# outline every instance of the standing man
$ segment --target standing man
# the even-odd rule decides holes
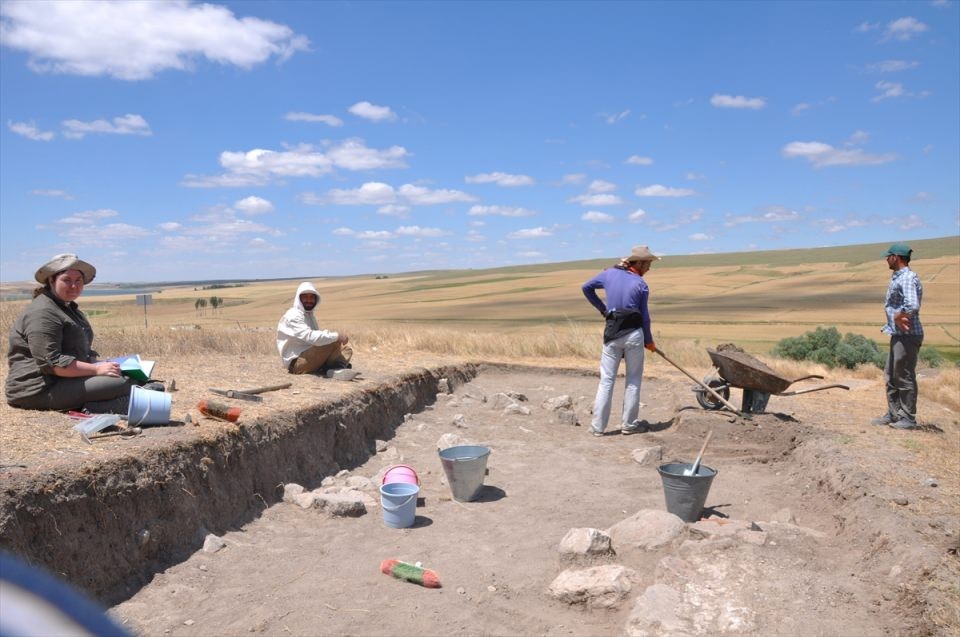
[[[594,406],[591,429],[594,436],[603,436],[610,416],[613,389],[621,358],[626,362],[626,382],[623,402],[621,434],[644,433],[648,429],[637,420],[644,361],[644,348],[654,352],[656,348],[652,337],[648,307],[649,289],[643,277],[658,257],[653,255],[647,245],[633,246],[631,255],[624,258],[615,266],[605,270],[584,284],[582,290],[585,297],[605,318],[604,342],[600,365],[600,379]],[[598,288],[605,290],[605,303],[597,295]]]
[[[894,243],[884,254],[889,268],[893,273],[888,288],[884,305],[887,320],[881,332],[890,335],[889,352],[884,372],[888,409],[887,413],[871,422],[877,425],[887,425],[900,429],[912,429],[916,427],[916,408],[918,393],[916,365],[924,334],[919,314],[923,291],[920,279],[909,267],[912,251],[908,244]]]
[[[353,379],[358,373],[351,369],[349,361],[352,355],[352,350],[347,344],[349,340],[346,333],[319,329],[313,310],[320,303],[320,296],[311,282],[302,282],[298,288],[291,308],[282,317],[277,326],[277,346],[285,367],[292,374],[305,374],[323,371],[327,377],[348,380]]]

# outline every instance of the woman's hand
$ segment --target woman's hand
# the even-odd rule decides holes
[[[102,376],[119,377],[121,374],[119,363],[115,362],[103,361],[105,362],[99,362],[95,364],[95,376]]]

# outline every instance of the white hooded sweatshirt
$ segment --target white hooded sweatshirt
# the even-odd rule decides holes
[[[317,296],[317,307],[320,302],[320,296],[311,282],[302,282],[298,288],[295,295],[292,308],[286,311],[277,326],[277,347],[286,367],[303,352],[313,346],[319,346],[336,342],[340,337],[338,332],[319,329],[313,311],[305,310],[300,300],[300,295],[304,293],[311,293]]]

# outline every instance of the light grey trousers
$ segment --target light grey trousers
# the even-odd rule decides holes
[[[891,335],[889,352],[884,372],[889,415],[895,419],[906,418],[915,422],[918,391],[916,368],[919,352],[923,339],[923,335]]]
[[[593,431],[604,432],[610,417],[614,386],[621,359],[625,361],[626,367],[625,373],[626,379],[624,394],[621,426],[631,426],[637,419],[639,408],[639,401],[645,357],[644,340],[642,329],[638,329],[603,345],[600,363],[600,379],[593,409],[592,425]]]

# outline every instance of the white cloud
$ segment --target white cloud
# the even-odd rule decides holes
[[[469,216],[489,216],[518,217],[534,216],[537,212],[521,207],[514,207],[494,205],[473,205],[468,212]]]
[[[385,240],[395,238],[392,232],[384,230],[378,231],[368,230],[366,231],[361,231],[353,233],[353,237],[363,240]]]
[[[8,120],[8,128],[14,133],[35,141],[50,141],[55,137],[55,133],[51,131],[40,131],[34,121],[26,122],[16,122]]]
[[[405,184],[398,189],[399,195],[406,199],[413,205],[432,205],[456,202],[471,202],[476,201],[476,197],[462,191],[449,189],[432,190],[422,187],[409,184]]]
[[[536,228],[523,229],[507,234],[507,239],[529,239],[544,238],[553,236],[553,231],[543,227],[534,227]]]
[[[858,25],[855,29],[856,32],[864,33],[878,29],[881,27],[880,23],[871,23],[865,22]]]
[[[546,253],[538,251],[522,251],[517,253],[517,256],[522,258],[529,259],[540,259],[546,257]]]
[[[151,136],[152,132],[149,125],[142,116],[135,114],[128,114],[123,116],[116,117],[109,121],[102,119],[86,122],[74,119],[66,120],[61,123],[65,129],[64,136],[73,139],[80,139],[89,134],[111,134]]]
[[[567,200],[574,203],[579,203],[584,206],[600,206],[621,205],[623,201],[619,196],[611,194],[583,194]]]
[[[517,175],[500,172],[494,172],[492,173],[483,173],[465,177],[465,182],[470,184],[477,183],[481,184],[486,183],[493,183],[505,187],[509,187],[533,185],[535,183],[533,179],[526,175]]]
[[[890,60],[887,60],[876,63],[867,65],[867,70],[871,72],[890,73],[904,71],[918,67],[920,63],[916,61]]]
[[[180,230],[183,226],[178,222],[164,222],[157,225],[159,229],[170,232]]]
[[[444,236],[451,234],[450,232],[437,228],[426,227],[424,228],[415,225],[413,226],[402,226],[397,228],[396,234],[406,236],[426,237],[430,238]]]
[[[761,215],[728,215],[724,224],[727,227],[732,227],[746,223],[780,223],[800,220],[801,216],[799,212],[782,206],[768,206],[763,211]]]
[[[734,96],[722,94],[714,94],[711,98],[710,102],[714,107],[725,108],[750,109],[756,110],[764,108],[766,104],[766,99],[761,97],[750,98],[743,96]]]
[[[639,208],[633,212],[627,217],[630,222],[639,222],[646,216],[646,212],[643,208]]]
[[[54,198],[58,198],[66,200],[73,200],[74,198],[72,195],[65,191],[57,189],[35,189],[30,192],[34,195]]]
[[[835,166],[877,165],[891,162],[898,158],[895,154],[889,153],[878,155],[869,154],[860,149],[841,149],[822,142],[804,142],[794,141],[784,146],[781,151],[783,156],[789,159],[799,157],[807,160],[816,168]]]
[[[799,115],[805,111],[811,108],[810,104],[806,103],[797,103],[791,110],[791,114],[795,115]]]
[[[615,114],[600,113],[600,116],[604,118],[607,124],[614,124],[625,118],[632,112],[628,109],[624,110],[619,113]]]
[[[289,121],[301,121],[315,123],[323,123],[333,127],[339,127],[343,126],[344,121],[334,115],[314,114],[303,112],[291,112],[286,114],[285,119]]]
[[[688,236],[688,239],[695,241],[705,241],[712,240],[714,237],[711,235],[703,233],[695,233]]]
[[[387,121],[393,121],[397,119],[396,115],[389,107],[375,105],[367,101],[361,101],[349,107],[348,111],[354,115],[374,122]]]
[[[606,193],[616,190],[616,185],[610,182],[603,180],[593,180],[588,187],[588,193]]]
[[[336,166],[352,171],[392,168],[406,168],[405,160],[408,156],[408,151],[401,146],[395,146],[382,150],[368,148],[362,140],[353,138],[344,141],[337,145],[332,146],[326,153]]]
[[[611,223],[615,221],[615,217],[609,214],[598,211],[589,211],[581,215],[581,220],[593,223]]]
[[[474,230],[470,230],[465,234],[467,241],[475,243],[480,243],[486,241],[486,236]]]
[[[407,218],[411,209],[410,206],[394,204],[393,203],[382,206],[377,209],[377,213],[388,216],[393,216],[401,218]]]
[[[344,227],[338,227],[332,231],[332,234],[339,236],[352,236],[356,233],[352,229]]]
[[[571,174],[567,174],[562,177],[562,183],[566,185],[578,185],[582,183],[586,180],[586,175],[582,173],[575,173]]]
[[[255,196],[249,196],[234,203],[234,207],[238,210],[249,215],[255,215],[268,213],[274,210],[273,204],[268,200]]]
[[[924,23],[912,17],[905,17],[889,22],[886,26],[884,33],[884,40],[892,40],[907,41],[920,34],[928,30],[928,26]]]
[[[374,205],[385,206],[393,204],[432,205],[456,202],[473,202],[476,198],[459,190],[432,190],[410,184],[403,185],[396,189],[387,184],[379,182],[367,182],[357,189],[348,190],[340,189],[333,189],[322,195],[316,195],[312,193],[304,193],[299,197],[302,202],[309,205]],[[402,205],[387,209],[383,214],[397,214],[397,216],[405,216],[409,208]]]
[[[913,95],[906,91],[901,83],[885,81],[880,81],[875,84],[875,88],[881,91],[881,93],[871,98],[871,102],[878,102],[887,99]]]
[[[70,2],[3,2],[0,6],[0,38],[6,46],[26,52],[29,56],[28,66],[36,72],[111,77],[124,80],[144,80],[164,70],[192,70],[196,59],[203,58],[211,62],[248,69],[273,57],[283,61],[298,51],[309,50],[309,41],[305,36],[297,35],[287,26],[253,17],[238,18],[225,6],[185,2],[92,2],[75,0]]]
[[[84,211],[76,213],[60,220],[59,223],[71,224],[88,225],[94,224],[99,220],[115,217],[119,215],[118,211],[111,209],[97,209],[95,210]]]
[[[635,165],[645,165],[643,166],[651,165],[654,163],[652,158],[644,156],[632,155],[626,159],[624,163]]]
[[[189,187],[246,187],[264,185],[277,178],[300,177],[319,177],[329,173],[336,167],[354,171],[405,167],[404,159],[409,155],[404,147],[396,146],[381,150],[368,148],[361,139],[349,139],[337,144],[331,145],[326,152],[320,152],[311,145],[304,144],[282,151],[255,149],[245,152],[223,151],[218,162],[228,172],[218,176],[187,175],[180,184]]]
[[[675,198],[692,196],[696,194],[694,190],[690,189],[669,187],[658,184],[653,185],[637,187],[635,194],[642,197],[670,197]]]

